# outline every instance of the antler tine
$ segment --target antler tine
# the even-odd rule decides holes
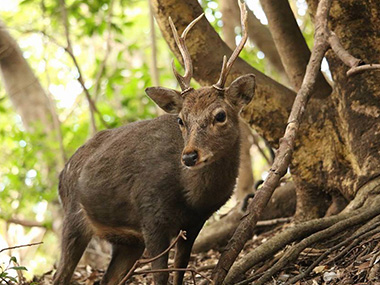
[[[171,17],[169,17],[169,21],[175,41],[179,49],[183,59],[184,63],[185,73],[182,77],[177,71],[174,66],[174,61],[172,61],[172,66],[173,72],[182,90],[182,93],[184,93],[190,89],[190,83],[193,73],[193,68],[191,58],[188,50],[186,46],[185,41],[187,34],[194,25],[203,17],[204,13],[203,13],[191,22],[185,29],[180,38],[179,36]]]
[[[244,46],[246,42],[248,37],[247,28],[247,11],[246,4],[240,1],[242,1],[243,0],[238,0],[241,16],[241,20],[242,32],[243,36],[239,44],[235,49],[228,61],[226,64],[224,56],[223,63],[221,73],[218,82],[212,86],[219,90],[223,89],[228,75],[234,63],[238,57]]]

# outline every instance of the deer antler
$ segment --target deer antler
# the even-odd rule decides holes
[[[218,90],[223,90],[228,75],[234,63],[238,57],[246,42],[248,37],[247,30],[247,13],[246,4],[241,2],[241,0],[238,0],[241,16],[241,20],[242,32],[243,36],[239,44],[236,48],[227,62],[227,57],[225,56],[223,57],[223,61],[221,73],[219,79],[217,83],[213,85],[214,88]]]
[[[173,72],[182,90],[181,94],[185,93],[192,89],[190,86],[190,82],[193,75],[193,68],[191,58],[188,50],[186,46],[185,41],[187,34],[190,30],[204,15],[203,13],[192,21],[186,28],[182,34],[179,38],[178,33],[170,16],[169,21],[172,31],[174,38],[182,56],[184,62],[185,72],[184,76],[181,76],[177,71],[174,66],[174,59],[172,62],[172,66]]]

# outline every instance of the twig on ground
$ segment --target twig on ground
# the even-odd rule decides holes
[[[254,266],[270,257],[287,245],[297,240],[299,240],[311,234],[327,228],[338,222],[348,218],[354,215],[362,213],[363,209],[358,209],[351,213],[343,213],[333,216],[308,221],[303,223],[297,224],[274,236],[266,242],[260,245],[254,250],[245,255],[244,257],[234,264],[230,271],[229,271],[225,281],[226,284],[233,284],[247,271]]]
[[[166,272],[181,271],[190,272],[193,274],[197,274],[204,278],[209,282],[211,282],[212,285],[213,283],[213,281],[209,278],[195,269],[196,268],[187,267],[189,268],[174,268],[156,269],[140,271],[136,271],[132,274],[136,275],[153,273]],[[195,281],[194,279],[194,283],[195,285]]]
[[[214,269],[216,265],[216,263],[213,263],[215,264],[204,265],[196,268],[197,271],[204,271],[212,269]]]
[[[249,206],[249,212],[242,220],[222,255],[213,273],[213,279],[216,284],[221,284],[224,280],[229,270],[246,242],[252,235],[255,226],[272,195],[275,189],[280,184],[280,178],[285,175],[291,160],[296,138],[301,120],[305,111],[307,103],[315,86],[317,77],[323,57],[328,47],[328,43],[324,31],[324,27],[327,27],[327,19],[331,0],[327,0],[319,2],[316,18],[315,42],[302,85],[295,99],[284,136],[280,141],[280,145],[274,162],[269,174],[262,187],[256,194]]]
[[[256,225],[258,227],[263,226],[270,226],[277,225],[277,224],[290,222],[292,219],[292,217],[286,217],[284,218],[280,218],[269,220],[258,221]]]
[[[339,222],[326,229],[313,234],[304,239],[300,242],[292,247],[288,250],[286,252],[282,258],[255,283],[258,285],[263,284],[267,281],[276,273],[287,264],[295,260],[304,249],[313,244],[322,240],[324,240],[348,228],[364,222],[380,214],[380,207],[374,207],[370,208],[358,215],[355,215]]]
[[[368,227],[368,229],[364,228],[370,232],[362,232],[361,235],[356,236],[351,244],[345,248],[335,256],[327,261],[327,263],[331,263],[343,257],[348,253],[357,245],[364,239],[377,233],[380,231],[380,228],[377,228],[373,229],[372,227]],[[377,225],[378,226],[380,223],[377,224]]]
[[[44,242],[35,242],[37,243],[32,243],[28,244],[15,246],[11,247],[4,248],[0,250],[0,253],[7,250],[17,249],[18,248],[27,247],[31,246],[38,245],[42,244]]]
[[[332,247],[327,250],[308,267],[305,271],[301,273],[289,280],[286,284],[293,284],[309,275],[314,268],[326,257],[331,253],[359,237],[363,239],[367,237],[370,232],[370,235],[374,234],[373,233],[373,229],[377,230],[375,231],[380,231],[380,229],[375,229],[379,224],[380,226],[380,222],[376,222],[372,224],[368,223],[360,228],[350,237],[344,240],[333,247]],[[379,216],[375,218],[375,219],[379,220]],[[331,262],[332,260],[328,262],[325,263],[327,264]],[[335,261],[338,258],[334,258]]]
[[[123,285],[135,272],[138,266],[149,263],[156,260],[161,257],[167,253],[173,248],[180,238],[186,240],[186,232],[181,230],[176,238],[167,249],[158,255],[152,258],[148,259],[140,259],[135,262],[135,263],[124,278],[122,280],[119,284],[119,285]]]

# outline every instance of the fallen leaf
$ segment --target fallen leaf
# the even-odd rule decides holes
[[[313,270],[314,273],[318,274],[322,272],[328,268],[326,265],[322,265],[315,267]]]

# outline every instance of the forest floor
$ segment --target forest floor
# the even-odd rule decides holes
[[[307,277],[295,284],[369,284],[380,285],[380,233],[351,244],[351,249],[342,256],[342,249],[332,252],[315,267]],[[304,271],[333,244],[335,244],[343,237],[337,236],[334,240],[330,240],[322,244],[317,244],[312,248],[305,249],[298,258],[296,262],[284,267],[268,284],[285,284],[286,281]],[[199,284],[205,279],[204,276],[211,277],[212,269],[216,263],[220,255],[218,251],[211,250],[205,253],[194,254],[191,257],[190,265],[203,275],[186,273],[184,284]],[[73,278],[75,284],[97,284],[105,271],[91,268],[88,266],[78,266]],[[254,236],[246,245],[241,255],[242,256],[249,252],[281,231],[290,225],[286,224],[277,227],[269,231]],[[246,273],[242,280],[247,280],[236,284],[254,284],[253,275],[258,278],[272,266],[282,255],[284,251],[280,251],[271,261],[264,262]],[[126,284],[153,284],[153,278],[152,274],[143,274],[141,275],[134,275]],[[51,284],[54,272],[51,271],[40,277],[35,277],[34,281],[38,284]],[[173,249],[170,253],[169,265],[173,263],[174,252]],[[146,265],[135,271],[149,270],[149,265]]]

